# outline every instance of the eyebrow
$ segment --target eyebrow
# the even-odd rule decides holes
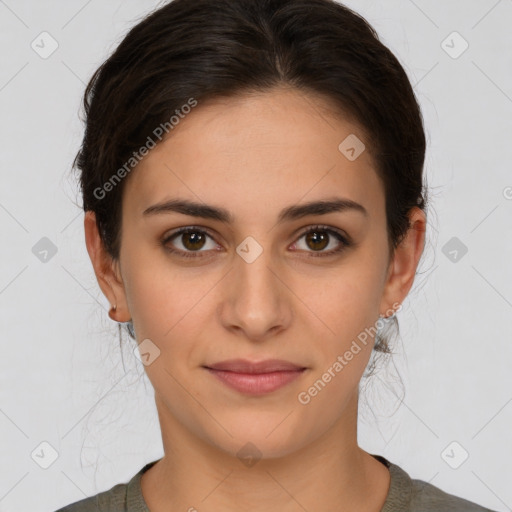
[[[215,220],[228,224],[233,224],[234,218],[232,214],[227,210],[223,208],[183,199],[173,199],[150,206],[144,210],[143,215],[149,216],[174,212],[194,217]],[[310,202],[298,205],[292,205],[283,209],[279,214],[278,219],[278,223],[295,220],[311,215],[324,215],[335,212],[355,211],[361,213],[368,218],[368,212],[364,206],[350,199],[337,197],[330,199]]]

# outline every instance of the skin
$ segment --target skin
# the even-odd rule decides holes
[[[380,313],[386,316],[404,300],[411,287],[424,246],[426,215],[416,207],[410,212],[411,228],[403,242],[392,255],[387,240],[384,190],[368,150],[351,162],[337,148],[350,133],[365,141],[360,127],[332,114],[325,100],[284,87],[267,92],[214,101],[197,106],[128,176],[123,195],[120,259],[115,261],[104,251],[92,211],[85,214],[86,245],[101,289],[116,310],[110,316],[121,323],[132,319],[139,343],[148,337],[161,353],[145,370],[154,388],[165,456],[142,477],[142,493],[152,512],[175,510],[224,511],[249,510],[258,512],[320,510],[380,512],[391,482],[387,468],[357,445],[358,385],[374,347],[372,339],[306,406],[298,402],[298,393],[308,390],[365,329],[375,325]],[[247,396],[227,387],[201,366],[237,357],[255,360],[281,358],[308,368],[296,381],[263,396]],[[188,199],[228,209],[235,219],[232,225],[173,212],[149,216],[142,213],[147,207],[172,198]],[[349,198],[367,208],[367,217],[354,210],[313,215],[278,224],[277,216],[284,207],[334,197]],[[343,231],[356,243],[340,253],[320,258],[313,255],[338,247],[340,242],[331,234],[328,243],[315,245],[303,233],[318,224]],[[179,227],[194,226],[209,230],[203,245],[179,234],[167,246],[201,255],[188,259],[168,252],[160,241]],[[264,249],[261,255],[250,264],[237,254],[236,247],[249,235]],[[248,441],[257,447],[262,457],[249,468],[236,455]]]

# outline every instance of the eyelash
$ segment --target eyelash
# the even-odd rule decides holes
[[[352,246],[352,241],[338,231],[327,226],[316,225],[302,232],[296,240],[300,240],[303,236],[315,231],[319,231],[331,234],[341,243],[339,247],[333,250],[325,252],[306,251],[311,253],[311,257],[325,257],[332,256],[339,253]],[[173,239],[184,233],[197,232],[207,235],[213,239],[213,236],[206,230],[202,228],[194,226],[186,226],[178,229],[171,234],[165,237],[161,242],[162,246],[170,253],[176,254],[180,257],[187,258],[202,258],[203,256],[196,255],[197,253],[206,252],[208,251],[183,251],[179,249],[170,248],[167,244]]]

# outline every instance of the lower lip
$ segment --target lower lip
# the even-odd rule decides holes
[[[296,379],[303,373],[305,369],[289,371],[281,371],[259,374],[249,374],[218,370],[207,368],[207,370],[219,379],[225,384],[238,391],[244,393],[255,395],[263,394],[275,391]]]

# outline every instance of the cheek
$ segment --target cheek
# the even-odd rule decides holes
[[[335,334],[324,335],[316,347],[317,355],[315,367],[297,397],[298,404],[307,406],[308,413],[314,417],[318,414],[324,414],[328,410],[331,419],[335,418],[344,408],[357,391],[359,383],[370,358],[374,344],[375,328],[376,320],[368,313],[363,304],[348,301],[334,310],[329,320],[331,329]]]
[[[372,260],[370,253],[361,251],[358,255],[336,270],[323,288],[310,288],[305,302],[314,313],[307,312],[308,324],[315,322],[320,330],[318,337],[320,341],[315,348],[318,355],[315,373],[311,380],[320,379],[319,387],[325,381],[330,390],[322,394],[343,400],[344,391],[357,385],[369,360],[375,341],[381,296],[381,270],[376,262]]]
[[[159,349],[167,367],[183,366],[183,371],[203,363],[201,351],[201,340],[208,340],[207,327],[211,324],[212,312],[215,308],[212,290],[219,278],[211,274],[211,279],[199,268],[195,277],[186,272],[173,269],[171,265],[162,265],[158,258],[150,259],[151,264],[142,264],[142,258],[137,258],[137,264],[126,265],[126,290],[130,311],[139,343],[146,339],[151,340]]]
[[[134,323],[138,328],[137,333],[148,337],[162,338],[178,321],[185,314],[191,293],[190,290],[183,278],[183,273],[177,272],[175,268],[167,258],[162,248],[151,247],[147,242],[138,243],[134,236],[130,237],[127,234],[123,257],[123,275],[128,305]]]
[[[304,279],[301,294],[306,305],[323,323],[325,332],[340,343],[358,335],[364,329],[374,324],[378,318],[382,292],[381,281],[381,271],[374,262],[370,261],[361,254],[358,255],[331,273],[328,279],[324,279],[317,287],[313,287]]]

